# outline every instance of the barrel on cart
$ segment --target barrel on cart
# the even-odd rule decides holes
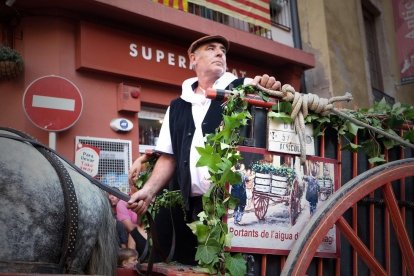
[[[256,217],[260,220],[264,219],[268,210],[269,204],[271,202],[275,204],[279,203],[283,203],[288,206],[290,222],[292,226],[296,223],[296,219],[301,211],[300,200],[302,194],[302,190],[300,186],[295,173],[293,169],[286,167],[273,168],[267,173],[259,172],[255,172],[253,192],[252,194]]]

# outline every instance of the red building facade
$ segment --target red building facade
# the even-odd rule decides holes
[[[231,44],[227,59],[230,71],[239,76],[252,77],[266,73],[277,77],[283,83],[289,83],[300,91],[300,80],[304,70],[312,68],[315,62],[313,55],[268,39],[245,32],[181,11],[148,1],[127,0],[123,1],[97,0],[77,1],[18,0],[10,7],[1,2],[1,43],[11,46],[22,54],[24,61],[24,72],[17,78],[0,81],[0,125],[17,129],[26,132],[45,144],[50,143],[50,133],[46,130],[35,126],[27,116],[22,103],[26,91],[33,82],[46,76],[57,76],[67,79],[77,87],[82,97],[83,105],[79,119],[69,128],[56,133],[56,150],[71,161],[75,159],[75,138],[79,136],[129,140],[132,145],[132,160],[136,158],[143,148],[140,144],[143,140],[143,122],[140,118],[140,112],[148,110],[165,110],[171,100],[181,94],[181,81],[195,75],[189,68],[187,48],[192,41],[206,34],[220,34],[227,37]],[[128,119],[134,125],[130,131],[116,131],[110,126],[114,119]]]

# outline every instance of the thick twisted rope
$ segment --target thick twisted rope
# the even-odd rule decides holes
[[[342,96],[333,97],[329,99],[321,98],[314,94],[303,94],[295,91],[295,90],[289,83],[282,86],[281,91],[268,89],[256,84],[256,88],[261,91],[287,102],[292,102],[293,109],[291,115],[291,117],[294,121],[295,128],[299,138],[300,148],[300,158],[301,164],[305,164],[306,158],[305,131],[305,123],[304,119],[307,117],[309,110],[313,111],[323,116],[333,113],[346,119],[353,123],[364,127],[381,134],[390,139],[394,140],[403,145],[414,149],[414,145],[404,140],[398,136],[392,135],[380,129],[371,126],[354,118],[351,117],[335,108],[333,103],[341,101],[350,101],[353,99],[351,94],[348,92]]]

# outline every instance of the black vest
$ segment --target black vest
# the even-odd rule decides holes
[[[180,189],[185,203],[188,209],[188,202],[191,191],[191,178],[189,165],[190,161],[190,150],[195,130],[195,127],[192,115],[192,104],[180,98],[177,98],[171,102],[170,106],[169,121],[171,139],[176,165],[175,178],[173,182],[173,189]],[[223,110],[222,101],[212,100],[210,106],[202,123],[202,128],[203,136],[210,133],[214,133],[216,129],[221,124]],[[236,87],[243,84],[245,78],[240,78],[233,81],[226,89],[230,87]],[[195,83],[192,88],[195,89],[198,83]]]

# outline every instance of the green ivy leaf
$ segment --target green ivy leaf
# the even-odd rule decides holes
[[[231,146],[229,144],[225,143],[220,143],[220,149],[223,150],[231,148]]]
[[[398,143],[392,140],[386,140],[382,141],[382,142],[384,146],[387,150],[392,149],[397,143],[398,145]]]
[[[239,201],[238,199],[232,196],[231,196],[228,202],[228,206],[230,209],[234,209],[237,205]]]
[[[230,275],[236,276],[239,275],[245,275],[247,270],[246,267],[246,262],[242,255],[239,253],[232,255],[230,253],[226,253],[226,257],[225,264],[226,270],[229,271]]]
[[[410,130],[412,131],[408,131],[404,133],[403,138],[408,140],[410,143],[414,143],[414,130]]]
[[[215,205],[216,209],[216,213],[218,217],[221,217],[227,213],[227,209],[225,207],[222,203],[219,203]]]
[[[241,181],[241,177],[239,173],[235,172],[230,167],[226,169],[223,173],[221,181],[224,184],[228,183],[231,184],[240,183]]]
[[[362,148],[368,156],[368,157],[372,158],[380,155],[381,149],[381,148],[377,141],[373,139],[370,139],[365,141],[361,144],[362,146]]]
[[[392,113],[395,115],[400,115],[404,113],[406,109],[401,103],[397,102],[392,106]]]
[[[374,110],[389,110],[389,105],[386,101],[385,98],[382,98],[381,101],[380,101],[375,104],[374,105]]]
[[[201,244],[198,246],[195,258],[196,261],[200,261],[206,264],[208,264],[212,263],[215,258],[217,258],[217,254],[221,251],[221,247],[219,243],[215,240],[211,239],[205,244]]]
[[[353,136],[357,136],[358,130],[359,129],[364,129],[364,127],[359,126],[353,123],[348,121],[346,124],[347,129]]]
[[[229,233],[226,234],[225,237],[224,245],[228,247],[231,246],[231,242],[233,235],[233,234],[229,232]]]
[[[214,171],[218,170],[217,164],[222,161],[221,160],[221,156],[216,152],[215,152],[213,147],[207,144],[204,148],[202,147],[198,147],[196,148],[198,152],[200,155],[200,157],[196,165],[198,167],[206,166],[210,169]]]
[[[382,156],[381,154],[382,157],[378,156],[377,157],[369,158],[368,160],[370,164],[381,164],[386,162],[387,161],[383,158],[383,154]]]
[[[280,121],[284,123],[289,123],[293,122],[292,118],[287,114],[283,112],[277,112],[279,113],[273,112],[269,112],[268,115],[268,117],[275,120]]]
[[[194,235],[198,234],[197,233],[197,225],[202,224],[204,224],[199,220],[197,220],[190,223],[187,223],[187,225],[191,230]]]
[[[206,213],[204,212],[206,211],[204,211],[200,212],[197,216],[198,216],[200,221],[202,221],[208,217]]]
[[[220,244],[220,240],[223,232],[222,231],[222,221],[220,220],[218,220],[218,223],[217,223],[210,229],[209,238],[210,239],[214,240]],[[220,246],[222,246],[221,244]]]
[[[407,121],[408,120],[412,120],[410,121],[414,120],[414,107],[412,106],[408,107],[407,106],[406,113],[405,111],[404,115]]]
[[[200,223],[196,225],[196,231],[195,233],[198,239],[199,244],[200,243],[204,243],[206,242],[210,232],[210,227],[201,223]]]

